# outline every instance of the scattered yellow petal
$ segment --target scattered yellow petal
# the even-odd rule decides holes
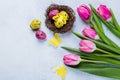
[[[63,67],[65,66],[59,65],[58,66],[52,69],[52,71],[58,73],[56,74],[62,78],[62,80],[64,80],[65,79],[67,71],[67,68]]]
[[[49,43],[47,44],[50,44],[56,47],[59,46],[62,41],[63,40],[59,37],[58,33],[55,33],[53,38],[47,42]]]

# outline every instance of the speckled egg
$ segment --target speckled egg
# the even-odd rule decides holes
[[[49,16],[52,20],[53,17],[54,16],[59,13],[59,10],[52,10],[53,11],[50,11]]]
[[[41,30],[37,30],[36,33],[36,38],[40,40],[45,40],[46,38],[46,33]]]
[[[41,22],[40,20],[36,19],[34,20],[30,23],[30,25],[31,29],[36,30],[40,28]]]

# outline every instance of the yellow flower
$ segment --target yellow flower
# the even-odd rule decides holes
[[[34,20],[30,23],[30,25],[31,29],[36,30],[34,29],[39,29],[41,24],[41,21],[36,19]]]
[[[56,47],[59,46],[62,41],[63,40],[59,37],[58,33],[55,33],[53,38],[47,42],[49,43],[47,44],[50,44]]]
[[[67,68],[63,67],[65,66],[59,65],[58,66],[52,69],[52,71],[58,73],[56,74],[62,78],[62,80],[64,80],[65,79],[67,71]]]

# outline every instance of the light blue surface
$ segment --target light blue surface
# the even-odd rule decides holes
[[[68,5],[74,9],[77,17],[73,30],[80,33],[83,28],[89,26],[82,22],[82,21],[78,16],[76,12],[76,7],[80,5],[81,4],[87,4],[91,3],[92,5],[96,7],[100,4],[106,4],[107,6],[112,8],[116,16],[119,23],[120,23],[120,1],[118,0],[0,0],[0,80],[61,80],[61,78],[51,71],[52,68],[60,64],[63,64],[62,59],[65,54],[70,53],[66,51],[60,48],[61,47],[55,48],[47,44],[47,40],[53,38],[53,33],[49,30],[46,27],[44,22],[45,18],[44,14],[47,7],[52,3],[63,4]],[[112,79],[100,77],[82,72],[72,69],[68,67],[68,72],[65,80],[114,80]],[[47,39],[46,41],[38,41],[35,37],[35,36],[34,32],[30,29],[29,25],[32,20],[37,18],[43,21],[42,22],[41,30],[44,30],[47,34]],[[61,45],[69,46],[78,48],[79,39],[71,34],[72,33],[65,33],[67,34],[60,35],[63,40]],[[119,39],[114,36],[115,35],[111,34],[107,28],[104,28],[107,35],[118,44],[120,45]]]

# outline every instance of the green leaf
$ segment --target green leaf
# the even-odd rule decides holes
[[[90,6],[92,10],[95,14],[98,18],[99,16],[99,20],[100,18],[102,22],[107,26],[109,30],[119,38],[120,38],[120,32],[114,28],[115,27],[111,24],[108,23],[110,22],[105,21],[102,17],[98,15],[95,9],[91,4]]]
[[[111,8],[110,11],[112,16],[112,20],[113,24],[116,28],[119,32],[120,31],[120,27],[116,19],[112,10]]]
[[[74,35],[78,37],[78,38],[85,39],[89,40],[95,43],[97,47],[107,51],[110,51],[111,53],[111,51],[115,53],[120,54],[120,49],[115,48],[107,45],[98,41],[88,38],[79,34],[75,32],[71,31]]]
[[[114,29],[114,26],[105,21],[100,17],[101,21],[107,26],[109,30],[119,38],[120,38],[120,32],[118,30]]]
[[[104,31],[102,25],[100,21],[93,12],[92,14],[93,15],[93,19],[94,19],[97,26],[100,32],[104,33]],[[92,20],[92,19],[91,18],[91,20]]]
[[[92,60],[103,61],[110,63],[110,64],[113,64],[120,67],[120,60],[119,59],[117,60],[117,59],[111,59],[111,58],[108,58],[108,56],[102,56],[102,54],[99,55],[98,53],[95,52],[95,53],[89,53],[90,54],[82,52],[80,50],[74,48],[65,47],[64,46],[60,48],[62,48],[68,50],[68,51],[76,52],[76,53],[80,54],[80,56],[83,56],[81,58],[83,57],[84,58],[85,57],[86,59],[92,59]],[[114,57],[114,58],[117,58],[115,56],[111,56],[112,58]],[[110,56],[109,56],[110,57]]]
[[[100,21],[94,13],[92,13],[93,17],[93,18],[95,21],[95,23],[93,23],[93,21],[90,22],[94,24],[94,26],[93,24],[95,31],[96,29],[96,31],[101,39],[107,44],[116,48],[120,49],[120,47],[110,39],[106,36],[104,32],[101,24]],[[96,27],[96,25],[97,25],[97,26]]]
[[[116,58],[118,58],[119,60],[120,56],[120,55],[113,55],[101,54],[103,55],[99,54],[95,54],[96,56],[105,57]]]
[[[88,59],[93,59],[91,56],[91,55],[85,53],[80,51],[80,50],[73,48],[62,46],[61,48],[65,49],[66,50],[71,51],[77,53],[81,56],[83,56]]]
[[[120,79],[120,68],[111,68],[104,65],[97,64],[89,63],[81,63],[77,66],[72,68],[74,68],[77,69],[81,71],[82,71],[93,74],[98,76],[102,76],[110,78],[119,79]]]

